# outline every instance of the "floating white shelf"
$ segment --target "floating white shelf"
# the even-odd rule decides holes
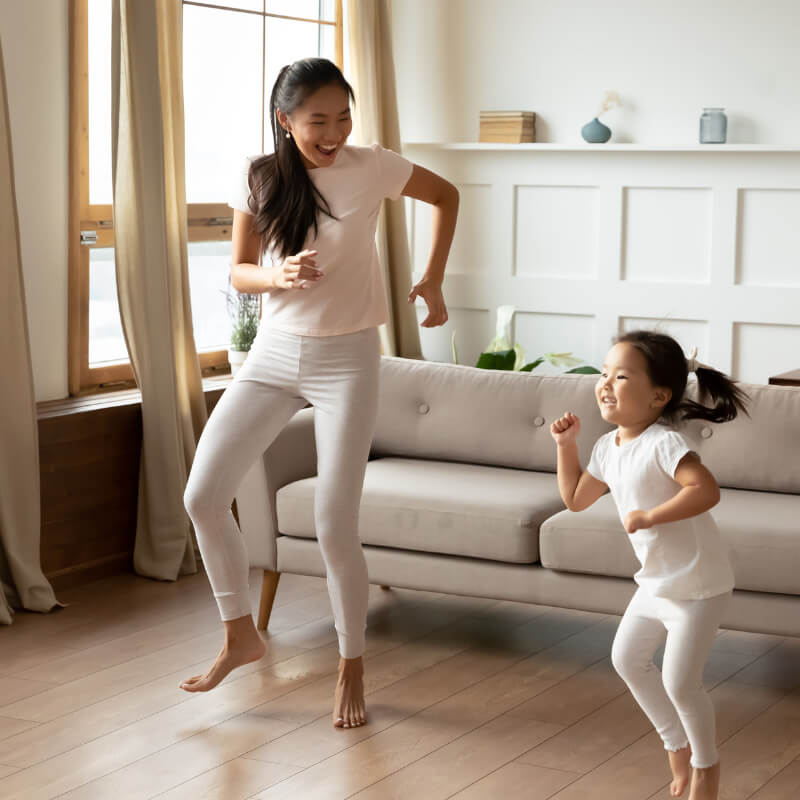
[[[738,144],[653,144],[623,143],[596,144],[578,143],[567,144],[555,143],[489,143],[469,142],[447,143],[425,142],[403,142],[403,149],[460,150],[513,152],[528,151],[597,152],[609,151],[616,152],[687,152],[710,153],[800,153],[800,145]]]

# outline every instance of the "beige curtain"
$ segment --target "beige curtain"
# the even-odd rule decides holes
[[[58,604],[51,588],[40,567],[40,493],[37,422],[19,236],[9,117],[2,47],[0,42],[0,362],[6,375],[0,394],[0,584],[0,624],[12,623],[13,606],[36,611],[48,611]]]
[[[354,140],[364,144],[378,143],[387,148],[399,153],[401,147],[391,35],[391,17],[389,0],[347,0],[346,24],[350,56],[351,79],[356,95]],[[397,355],[412,358],[422,358],[418,324],[414,307],[406,301],[412,282],[404,202],[386,202],[378,222],[377,239],[380,260],[383,267],[390,315],[390,324],[381,329],[383,352],[388,355]]]
[[[143,439],[134,566],[139,574],[169,580],[196,569],[189,522],[183,507],[182,496],[198,438],[206,417],[198,359],[194,344],[188,278],[182,68],[182,0],[115,0],[113,10],[112,63],[112,140],[114,195],[113,211],[119,305],[128,350],[142,397]]]

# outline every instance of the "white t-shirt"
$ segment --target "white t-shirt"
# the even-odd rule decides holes
[[[635,581],[652,596],[676,600],[703,599],[727,592],[734,587],[734,577],[727,550],[711,514],[705,512],[688,519],[663,524],[635,532],[628,536],[642,567],[634,576]],[[608,485],[622,520],[633,510],[649,511],[674,497],[683,488],[673,479],[680,460],[691,450],[682,436],[664,425],[655,423],[633,440],[618,446],[616,430],[602,436],[595,445],[587,469],[590,474]]]
[[[316,336],[347,334],[382,324],[389,320],[383,280],[378,260],[375,237],[378,215],[384,198],[397,199],[411,176],[414,164],[397,154],[378,145],[366,147],[344,145],[331,166],[307,170],[311,180],[326,200],[335,219],[323,213],[318,213],[318,231],[316,237],[311,227],[302,249],[317,249],[316,264],[325,274],[319,282],[309,281],[305,289],[273,289],[263,295],[262,325],[294,334]],[[253,157],[246,160],[229,205],[233,208],[250,214],[248,172]],[[281,259],[268,250],[264,255],[264,263],[281,264]]]

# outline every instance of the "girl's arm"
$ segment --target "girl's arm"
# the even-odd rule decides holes
[[[569,411],[551,425],[551,434],[557,444],[557,475],[559,489],[563,502],[570,511],[581,511],[590,506],[608,490],[608,486],[580,467],[576,441],[580,428],[580,419]]]
[[[267,292],[274,288],[291,289],[302,289],[306,287],[306,281],[318,281],[323,274],[316,264],[316,251],[305,251],[289,257],[281,265],[264,267],[258,265],[262,237],[252,227],[253,216],[239,210],[234,210],[232,236],[231,282],[233,288],[242,293],[257,294]]]
[[[674,497],[649,511],[634,511],[627,514],[624,525],[628,533],[658,525],[690,518],[708,511],[720,501],[720,490],[715,478],[694,453],[688,453],[681,459],[673,477],[683,487]]]
[[[434,208],[432,227],[432,247],[422,279],[413,288],[409,295],[409,303],[413,302],[418,295],[423,297],[428,307],[429,313],[425,320],[420,324],[424,327],[432,327],[444,324],[448,320],[447,312],[441,290],[447,260],[455,230],[459,201],[458,191],[453,185],[438,175],[418,165],[414,165],[412,174],[402,192],[403,195],[431,204]]]

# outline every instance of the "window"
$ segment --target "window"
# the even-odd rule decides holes
[[[223,0],[219,3],[184,1],[184,92],[189,269],[195,340],[204,373],[227,370],[227,345],[230,328],[222,293],[227,285],[231,248],[231,210],[226,204],[243,156],[272,151],[268,96],[278,71],[285,63],[314,54],[343,63],[342,0]],[[111,126],[111,0],[70,0],[70,188],[69,371],[70,394],[79,394],[133,380],[117,305],[112,213]]]

